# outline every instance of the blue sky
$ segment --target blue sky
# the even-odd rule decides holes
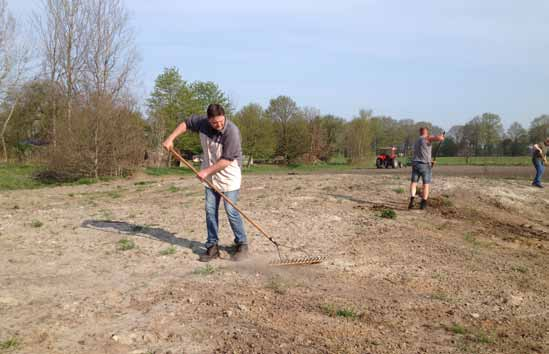
[[[362,108],[399,119],[428,120],[445,128],[465,122],[474,116],[486,112],[499,113],[506,127],[516,120],[527,126],[531,119],[549,111],[549,0],[465,0],[457,1],[423,0],[410,1],[380,0],[315,0],[297,0],[259,1],[255,0],[209,1],[126,0],[137,35],[137,42],[142,58],[140,70],[141,94],[145,98],[152,88],[156,76],[167,66],[177,66],[186,80],[216,81],[239,107],[253,101],[266,106],[270,98],[288,94],[301,106],[317,107],[324,114],[332,113],[350,119]],[[24,16],[37,7],[40,0],[10,0],[10,7],[17,16]]]

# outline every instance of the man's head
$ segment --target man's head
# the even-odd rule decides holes
[[[207,109],[207,114],[208,120],[213,129],[218,130],[216,131],[221,131],[224,129],[225,123],[225,113],[224,109],[221,105],[217,104],[210,104]]]
[[[428,136],[429,132],[428,128],[424,127],[421,127],[419,130],[420,137],[421,136]]]
[[[549,146],[549,138],[546,138],[544,141],[544,145],[547,146]]]

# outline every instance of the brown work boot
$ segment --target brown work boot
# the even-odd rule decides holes
[[[236,251],[232,258],[235,261],[240,261],[248,257],[248,245],[246,244],[238,244],[236,247]]]
[[[208,262],[220,256],[219,248],[217,244],[209,247],[207,249],[206,253],[200,255],[199,257],[199,261],[204,262]]]

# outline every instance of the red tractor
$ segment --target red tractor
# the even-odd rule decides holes
[[[380,148],[376,149],[376,167],[379,168],[383,168],[383,167],[387,168],[391,167],[392,168],[399,168],[403,167],[402,162],[398,160],[397,148],[393,146],[393,147]]]

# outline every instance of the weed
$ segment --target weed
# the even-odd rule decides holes
[[[282,295],[286,293],[287,289],[286,290],[287,284],[284,283],[280,277],[272,277],[266,285],[266,288],[270,289],[277,294]]]
[[[120,198],[121,196],[121,194],[115,191],[111,191],[107,193],[107,195],[114,199]]]
[[[35,228],[39,228],[43,226],[43,223],[41,221],[37,220],[33,220],[31,223],[31,227]]]
[[[76,195],[73,193],[69,193],[68,195],[69,197],[73,197]]]
[[[381,209],[380,217],[385,218],[391,219],[395,219],[397,215],[395,211],[392,209],[387,208],[382,210]]]
[[[473,246],[476,247],[480,246],[480,243],[476,238],[471,232],[467,232],[464,236],[464,240],[469,243]]]
[[[11,338],[0,342],[0,349],[5,350],[12,350],[16,349],[19,345],[20,344],[17,338],[13,337]]]
[[[461,325],[454,323],[451,327],[447,328],[450,329],[448,330],[455,334],[462,334],[462,335],[467,333],[467,332],[466,328]]]
[[[324,304],[322,305],[321,306],[321,310],[327,315],[331,317],[341,317],[346,318],[355,319],[359,317],[358,313],[353,309],[349,308],[337,308],[336,305],[332,304]]]
[[[405,189],[402,187],[397,188],[393,189],[394,192],[398,194],[402,194],[405,193]]]
[[[526,267],[522,266],[513,266],[512,268],[511,266],[511,270],[515,272],[518,272],[523,273],[523,274],[528,272],[528,269]]]
[[[200,275],[208,275],[213,274],[216,270],[216,268],[209,264],[205,265],[207,266],[196,268],[193,272],[193,274]]]
[[[170,246],[165,249],[161,251],[160,250],[160,254],[165,256],[167,255],[171,255],[175,254],[177,249],[176,248],[175,246]]]
[[[175,186],[173,186],[173,185],[169,187],[168,190],[169,192],[174,193],[179,191],[179,188]]]
[[[432,294],[431,294],[430,298],[434,300],[445,301],[450,301],[450,300],[449,296],[445,293],[441,292],[436,292]]]
[[[152,184],[155,182],[153,181],[138,181],[140,182],[135,182],[134,185],[138,186],[142,186]]]
[[[125,251],[133,249],[137,246],[135,244],[132,240],[126,239],[122,239],[118,241],[118,250],[123,251]]]

